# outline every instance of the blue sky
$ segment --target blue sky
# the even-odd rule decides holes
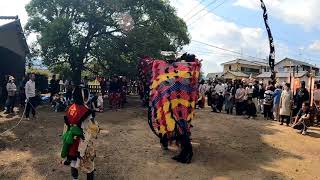
[[[185,20],[189,26],[189,31],[192,38],[191,44],[183,49],[186,51],[190,51],[197,54],[204,60],[203,71],[207,73],[221,71],[220,63],[240,57],[250,59],[247,55],[265,59],[268,55],[268,40],[262,16],[262,11],[259,0],[203,0],[171,0],[171,4],[177,9],[177,14]],[[285,57],[289,57],[315,64],[320,64],[320,39],[319,35],[320,29],[320,22],[317,21],[320,17],[320,13],[316,7],[320,7],[320,1],[316,0],[265,0],[269,16],[269,23],[275,39],[276,53],[276,59],[280,60]],[[243,56],[234,55],[230,55],[230,53],[221,51],[196,42],[194,41],[199,41],[243,53]],[[195,13],[204,8],[197,16]],[[206,6],[212,2],[216,2],[210,6]],[[194,17],[190,19],[191,15],[195,15]]]
[[[263,21],[259,0],[170,0],[171,5],[175,7],[177,11],[177,15],[184,19],[187,23],[192,40],[190,45],[184,47],[183,51],[194,53],[201,59],[203,59],[203,70],[205,73],[222,71],[221,63],[237,58],[254,59],[251,57],[264,58],[268,56],[269,46],[266,32]],[[289,57],[320,65],[320,12],[318,9],[320,6],[320,0],[265,0],[266,5],[269,13],[269,22],[275,39],[276,53],[276,59],[280,60],[285,57]],[[23,25],[26,23],[28,18],[24,8],[30,0],[0,0],[0,15],[19,15]],[[195,42],[198,41],[203,42],[242,53],[243,56],[216,49],[206,45]],[[28,37],[29,44],[36,39],[34,34]],[[205,9],[194,16],[193,15],[201,9]],[[211,3],[213,4],[207,8],[206,6]],[[6,21],[0,21],[1,25]]]

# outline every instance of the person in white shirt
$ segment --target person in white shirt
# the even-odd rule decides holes
[[[35,110],[36,102],[36,97],[35,80],[35,76],[34,74],[30,74],[29,79],[25,86],[26,101],[27,103],[26,110],[25,114],[27,119],[29,118],[30,110],[32,111],[32,114],[35,119],[36,113],[36,108]]]
[[[236,103],[236,115],[243,115],[244,107],[244,103],[245,99],[246,91],[243,87],[241,83],[240,85],[239,83],[238,88],[236,91],[235,97]]]
[[[204,108],[205,104],[205,97],[207,89],[207,87],[204,80],[201,80],[199,87],[199,98],[198,100],[199,108]]]
[[[221,84],[223,83],[219,82],[215,87],[215,91],[219,94],[224,94],[225,92],[225,86]]]
[[[14,82],[14,77],[10,76],[9,79],[8,83],[7,83],[6,87],[8,94],[6,104],[6,110],[5,114],[14,113],[14,107],[15,103],[16,95],[17,88]]]

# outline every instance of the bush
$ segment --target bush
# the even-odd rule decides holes
[[[48,91],[48,79],[49,71],[45,70],[37,70],[31,69],[33,70],[28,70],[28,75],[32,73],[36,75],[35,76],[36,89],[42,93],[47,93]]]

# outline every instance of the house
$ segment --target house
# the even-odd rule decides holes
[[[306,87],[309,89],[312,83],[310,77],[310,73],[314,72],[313,73],[315,77],[312,78],[312,81],[319,80],[319,77],[315,76],[319,74],[319,68],[311,64],[301,61],[288,58],[286,58],[282,60],[275,64],[276,78],[277,83],[289,82],[291,84],[291,88],[295,90],[300,86],[300,82],[302,81],[306,82]],[[256,79],[265,83],[270,82],[271,72],[264,72],[257,76],[256,75]]]
[[[275,71],[278,72],[291,72],[295,71],[296,72],[313,71],[316,73],[314,74],[319,74],[319,68],[314,65],[308,63],[303,61],[295,60],[290,58],[286,58],[282,60],[275,64]]]
[[[0,17],[0,20],[14,20],[6,24],[0,26],[0,75],[2,80],[5,75],[13,75],[16,79],[20,80],[25,74],[26,58],[27,54],[29,54],[29,49],[19,20],[18,17]]]
[[[225,74],[223,72],[220,72],[216,73],[208,73],[206,77],[208,79],[213,79],[220,78]]]
[[[237,79],[247,78],[251,75],[254,77],[264,72],[270,71],[269,70],[269,66],[267,63],[260,61],[251,61],[243,59],[238,59],[230,61],[229,61],[222,64],[223,65],[223,69],[224,77],[226,79],[234,80]]]

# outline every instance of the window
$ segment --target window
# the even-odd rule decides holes
[[[241,67],[241,72],[248,73],[260,73],[260,70],[258,69],[253,68]]]
[[[233,66],[229,65],[229,69],[231,72],[232,67]]]

